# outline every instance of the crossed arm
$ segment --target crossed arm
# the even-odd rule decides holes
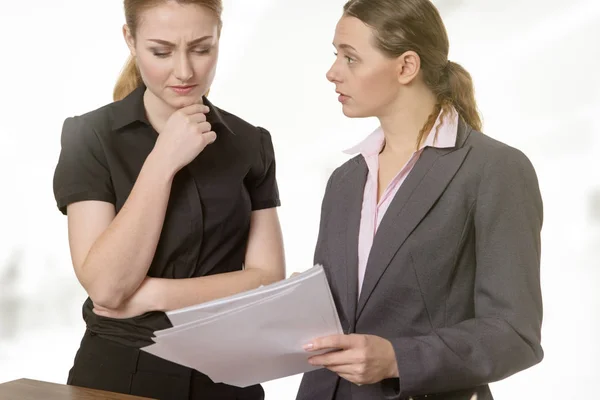
[[[170,176],[165,175],[149,160],[144,166],[128,199],[118,214],[111,203],[96,201],[84,201],[71,204],[67,207],[68,217],[69,243],[76,276],[94,303],[96,314],[117,318],[127,318],[149,311],[167,311],[223,297],[277,281],[285,277],[285,263],[281,231],[276,208],[253,211],[245,261],[245,270],[191,279],[163,279],[146,277],[155,253],[164,219],[172,180]]]

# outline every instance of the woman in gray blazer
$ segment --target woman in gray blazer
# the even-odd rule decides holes
[[[428,0],[349,0],[335,31],[336,60],[326,76],[334,84],[346,117],[378,117],[381,127],[348,152],[357,155],[334,171],[329,180],[324,196],[315,263],[324,264],[345,335],[317,338],[305,347],[308,353],[329,348],[331,352],[310,357],[311,364],[326,367],[304,375],[297,400],[364,399],[471,399],[488,400],[493,398],[487,383],[500,380],[541,361],[543,353],[540,343],[542,308],[539,271],[542,202],[534,168],[522,152],[482,134],[470,74],[458,64],[448,60],[449,45],[446,31],[436,7]]]

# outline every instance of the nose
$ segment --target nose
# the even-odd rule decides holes
[[[174,75],[177,79],[183,83],[185,83],[190,80],[193,76],[193,69],[188,56],[187,52],[182,52],[179,56],[174,58]]]
[[[340,75],[337,66],[337,59],[326,73],[326,77],[331,83],[336,83],[340,81]]]

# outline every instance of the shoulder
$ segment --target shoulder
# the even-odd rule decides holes
[[[538,188],[538,178],[534,167],[528,156],[522,151],[505,143],[490,137],[478,131],[472,131],[465,143],[470,147],[468,160],[470,171],[476,170],[480,180],[480,189],[501,183],[505,185],[515,185],[522,183],[529,187]]]
[[[270,132],[265,128],[261,126],[255,125],[236,115],[212,104],[208,104],[213,111],[208,115],[209,121],[213,126],[213,131],[215,128],[218,136],[221,128],[230,134],[224,135],[230,143],[237,149],[239,154],[243,154],[248,157],[251,163],[256,169],[261,171],[268,167],[273,161],[275,156],[273,144]],[[219,128],[216,127],[215,123],[223,125]]]
[[[233,133],[243,139],[250,140],[260,140],[262,135],[266,135],[271,136],[268,130],[260,126],[253,124],[235,114],[213,105],[212,106],[217,112],[218,119]]]
[[[101,137],[105,136],[113,130],[114,123],[118,110],[116,106],[118,102],[113,102],[82,114],[66,117],[63,123],[62,134],[62,141],[69,139],[77,139],[88,141],[100,139]]]
[[[71,117],[78,120],[80,124],[86,125],[98,131],[107,131],[112,130],[114,124],[117,118],[122,112],[120,105],[124,100],[119,100],[121,101],[112,102],[99,107],[95,109],[82,114]]]
[[[339,187],[349,181],[351,183],[359,181],[357,173],[366,172],[366,164],[362,155],[358,154],[345,162],[334,170],[330,176],[327,186],[327,191]]]
[[[93,128],[100,130],[104,130],[102,128],[109,127],[114,118],[113,118],[117,113],[118,107],[117,109],[118,102],[114,102],[105,105],[98,108],[74,117],[79,119],[81,123],[88,125]]]
[[[481,132],[473,130],[470,134],[465,143],[470,149],[470,156],[483,166],[488,166],[496,164],[531,164],[530,160],[521,150],[493,138]]]

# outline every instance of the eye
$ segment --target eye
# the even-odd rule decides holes
[[[152,48],[150,49],[154,56],[161,58],[164,58],[169,56],[170,55],[170,51],[168,49]]]
[[[344,56],[345,60],[346,60],[347,64],[352,64],[356,62],[356,60],[351,57],[347,56]],[[334,54],[337,58],[338,54],[337,51],[336,53],[335,51]]]
[[[195,46],[197,47],[192,47],[191,50],[193,53],[202,55],[203,54],[207,54],[211,52],[212,48],[212,46],[207,47],[205,46]]]

